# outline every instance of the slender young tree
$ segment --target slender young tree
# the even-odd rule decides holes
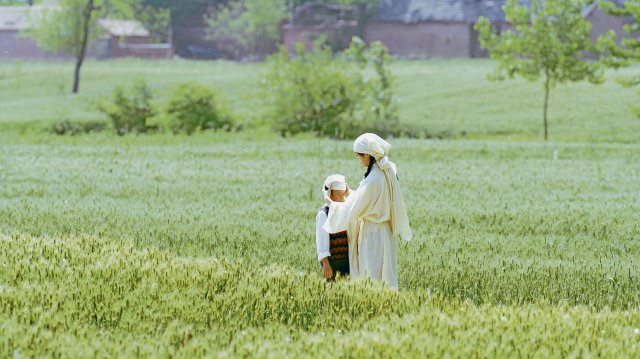
[[[52,52],[71,54],[75,59],[72,93],[78,93],[80,80],[80,71],[85,58],[88,43],[98,36],[97,19],[109,13],[116,14],[120,16],[130,16],[131,12],[130,4],[134,0],[60,0],[57,7],[49,9],[33,22],[37,25],[26,34],[33,38],[43,50]]]
[[[533,0],[530,6],[521,5],[517,0],[508,0],[503,7],[507,20],[515,30],[507,30],[499,34],[492,28],[492,24],[485,18],[481,17],[475,26],[479,34],[481,46],[489,50],[490,57],[499,62],[496,71],[488,78],[501,80],[518,76],[534,81],[542,77],[543,81],[544,97],[543,113],[544,139],[548,140],[548,121],[547,116],[550,92],[556,84],[586,80],[596,84],[603,82],[603,72],[601,64],[597,62],[589,62],[583,58],[586,52],[597,53],[596,46],[590,39],[591,25],[582,15],[582,9],[593,1],[581,0]]]

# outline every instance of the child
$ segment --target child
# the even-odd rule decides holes
[[[316,218],[316,243],[318,260],[323,270],[323,276],[329,281],[334,280],[338,272],[342,275],[349,275],[349,266],[348,243],[346,231],[335,233],[327,233],[323,228],[328,216],[329,206],[330,201],[339,202],[344,202],[345,198],[348,194],[348,188],[344,176],[336,174],[328,177],[324,182],[323,191],[325,199],[325,205],[318,212]]]

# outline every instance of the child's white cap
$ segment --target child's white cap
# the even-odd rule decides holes
[[[334,174],[327,177],[324,183],[324,189],[325,191],[334,190],[346,190],[347,186],[345,177],[342,175],[338,174]]]

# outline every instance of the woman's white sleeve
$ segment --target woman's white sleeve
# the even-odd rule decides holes
[[[330,256],[329,233],[323,229],[323,227],[327,219],[327,215],[321,209],[318,213],[316,217],[316,242],[318,261],[321,261],[322,259]]]
[[[356,195],[351,194],[345,202],[332,202],[330,206],[329,214],[325,224],[324,225],[324,230],[329,233],[336,233],[346,231],[348,226],[349,220],[348,216],[350,208],[355,200]]]
[[[370,198],[370,184],[362,184],[357,191],[353,191],[344,202],[332,202],[330,208],[329,215],[324,228],[327,232],[332,233],[347,231],[351,222],[356,220],[369,206],[370,208],[372,202]]]

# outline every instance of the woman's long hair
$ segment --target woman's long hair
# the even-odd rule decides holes
[[[364,178],[367,178],[371,171],[373,166],[376,162],[376,159],[372,156],[370,156],[370,160],[369,163],[368,168],[364,176]]]

